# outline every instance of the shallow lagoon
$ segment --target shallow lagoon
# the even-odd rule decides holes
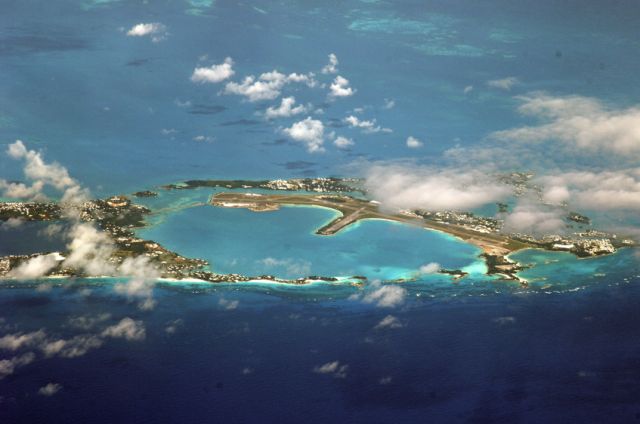
[[[204,258],[210,261],[212,270],[222,273],[240,273],[250,275],[272,274],[280,277],[293,278],[310,275],[337,276],[365,275],[370,279],[386,280],[412,276],[422,265],[434,261],[451,270],[476,265],[479,250],[448,235],[438,232],[382,220],[364,220],[332,236],[317,236],[314,232],[337,215],[336,211],[312,207],[285,207],[277,211],[258,213],[242,209],[226,209],[205,205],[178,210],[168,215],[155,216],[155,224],[138,232],[140,236],[160,242],[167,247],[187,256]]]

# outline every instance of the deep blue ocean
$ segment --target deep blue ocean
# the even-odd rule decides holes
[[[96,198],[148,189],[160,191],[157,198],[135,199],[154,210],[139,234],[181,254],[209,260],[212,271],[293,278],[307,275],[368,276],[365,284],[320,283],[299,287],[263,283],[213,284],[162,281],[153,288],[154,309],[142,310],[138,302],[116,291],[121,279],[55,279],[35,281],[0,281],[0,423],[640,423],[640,255],[632,249],[593,259],[578,259],[570,254],[527,250],[513,254],[514,259],[533,266],[519,274],[530,282],[528,287],[487,276],[477,248],[441,233],[383,221],[365,221],[329,238],[313,234],[336,214],[326,209],[294,207],[263,213],[205,205],[213,190],[161,190],[158,186],[190,179],[241,179],[363,175],[363,164],[402,159],[417,164],[439,165],[447,148],[485,143],[492,132],[536,123],[518,112],[522,95],[542,90],[554,96],[582,96],[596,99],[614,111],[634,107],[640,94],[637,82],[640,10],[637,1],[429,0],[269,1],[187,0],[0,0],[0,179],[24,181],[23,164],[3,153],[18,138],[49,161],[57,161]],[[233,58],[234,81],[272,71],[316,75],[317,87],[288,84],[277,99],[255,103],[223,92],[224,84],[199,84],[189,80],[195,68],[221,64],[227,56]],[[66,238],[44,236],[44,224],[28,223],[16,228],[0,227],[0,256],[65,249]],[[324,122],[326,153],[314,154],[287,137],[284,129],[309,115]],[[339,60],[339,75],[349,79],[356,95],[335,100],[326,96],[335,75],[321,72],[332,52]],[[543,156],[532,168],[563,168],[563,160],[586,170],[613,161],[603,155],[562,158]],[[294,96],[309,112],[270,121],[260,115],[284,96]],[[471,274],[458,282],[445,275],[416,275],[420,267],[431,262]],[[125,35],[139,23],[162,23],[160,40]],[[349,114],[393,131],[367,132],[345,124]],[[607,221],[623,228],[639,222],[614,212],[600,212]],[[354,146],[340,150],[330,142],[330,132],[352,139]],[[494,89],[489,81],[515,77],[513,88]],[[396,296],[393,304],[380,304],[379,290]],[[419,150],[406,147],[409,135],[425,143]],[[636,167],[631,154],[622,161]]]
[[[62,337],[73,333],[68,326],[68,317],[111,313],[113,322],[125,316],[145,321],[147,338],[142,341],[113,340],[77,359],[50,358],[38,360],[0,381],[0,421],[9,423],[216,422],[373,422],[377,423],[446,422],[621,422],[635,422],[640,416],[638,397],[640,389],[639,278],[622,285],[599,284],[576,292],[459,296],[417,297],[421,287],[413,287],[408,301],[402,308],[390,311],[346,299],[349,289],[314,290],[221,287],[155,289],[159,304],[153,312],[143,313],[104,286],[89,285],[90,294],[78,284],[71,288],[57,287],[46,293],[19,287],[1,289],[0,304],[6,326],[29,330],[43,328]],[[345,378],[313,372],[315,367],[334,361],[347,365]],[[51,397],[37,396],[38,388],[50,382],[63,385],[62,391]],[[374,329],[389,312],[400,320],[402,328]],[[220,298],[240,301],[235,310],[227,310],[219,305]],[[173,335],[166,332],[167,324],[181,319]]]

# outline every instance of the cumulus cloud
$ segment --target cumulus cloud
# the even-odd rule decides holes
[[[53,338],[48,336],[43,329],[28,333],[22,333],[8,334],[0,338],[0,349],[14,351],[22,349],[35,348],[41,351],[45,357],[51,357],[74,358],[82,356],[92,350],[102,346],[105,338],[122,338],[132,341],[145,339],[145,329],[142,321],[135,321],[130,318],[125,318],[116,324],[108,327],[98,334],[82,334],[67,338]],[[81,317],[70,320],[72,326],[86,330],[92,328],[98,323],[102,322],[109,318],[110,314],[103,314],[96,317]],[[6,369],[11,369],[11,361],[2,363]],[[3,366],[0,360],[0,368]],[[0,378],[2,371],[0,370]]]
[[[333,53],[332,53],[328,55],[329,62],[327,65],[323,67],[321,72],[324,74],[333,74],[338,72],[337,66],[339,63],[337,56]]]
[[[303,260],[298,260],[290,258],[283,259],[279,259],[271,257],[267,257],[259,261],[261,265],[262,265],[268,268],[283,268],[288,274],[300,276],[306,276],[310,275],[311,271],[311,263],[307,261]]]
[[[146,257],[142,256],[136,256],[138,257],[128,258],[123,261],[118,270],[119,274],[130,279],[125,283],[119,283],[114,286],[114,290],[118,293],[125,295],[129,298],[140,299],[139,308],[143,310],[149,310],[154,308],[156,303],[153,298],[153,288],[155,283],[160,276],[160,273],[153,263]]]
[[[71,240],[67,246],[69,250],[68,255],[64,261],[63,265],[80,270],[91,276],[98,276],[113,275],[115,272],[115,267],[109,260],[115,249],[113,242],[106,233],[99,230],[89,223],[77,223],[70,229],[69,236]]]
[[[37,345],[43,341],[46,337],[46,333],[42,330],[37,331],[28,333],[22,333],[8,334],[0,338],[0,349],[15,351],[16,350],[28,347],[32,347]]]
[[[0,225],[0,230],[12,230],[20,227],[24,224],[25,220],[22,218],[17,218],[11,217],[5,221],[1,224]]]
[[[62,266],[75,269],[89,276],[110,276],[114,275],[131,277],[131,282],[115,287],[128,296],[135,296],[143,298],[140,304],[141,309],[151,309],[155,304],[151,296],[150,282],[159,278],[159,273],[147,258],[143,256],[125,259],[117,268],[113,255],[116,250],[115,244],[109,235],[86,222],[81,221],[79,204],[88,199],[88,191],[69,175],[67,169],[57,163],[46,163],[40,152],[27,149],[22,141],[18,140],[9,145],[7,152],[10,157],[19,160],[24,160],[24,172],[26,177],[34,181],[33,187],[43,188],[46,184],[64,193],[61,202],[63,211],[72,224],[65,235],[69,239],[67,256],[63,257],[58,253],[37,256],[22,263],[8,274],[10,278],[23,279],[31,279],[44,276],[61,263]],[[61,226],[50,226],[46,232],[49,237],[63,231]],[[0,188],[7,186],[0,184]]]
[[[236,310],[239,305],[239,301],[237,300],[229,300],[224,298],[220,298],[218,303],[223,309],[228,310]]]
[[[392,132],[392,130],[388,128],[383,128],[377,125],[376,119],[368,120],[362,120],[357,117],[353,115],[351,115],[345,118],[345,122],[352,128],[358,128],[362,130],[362,132],[367,133],[388,132]]]
[[[146,332],[145,327],[142,321],[136,320],[126,317],[116,324],[108,327],[101,333],[101,337],[122,338],[131,341],[137,341],[144,340],[146,336]]]
[[[252,75],[245,77],[241,83],[233,82],[228,82],[225,86],[224,94],[238,95],[246,97],[249,101],[253,102],[265,100],[273,100],[279,96],[284,86],[290,83],[303,83],[311,87],[315,86],[316,84],[313,74],[300,74],[294,73],[287,75],[274,70],[273,71],[261,74],[258,78]]]
[[[487,81],[487,86],[493,88],[505,90],[510,90],[514,86],[520,82],[516,77],[505,77],[507,78],[491,80]]]
[[[45,162],[40,152],[33,150],[28,150],[21,140],[17,140],[8,146],[7,155],[16,160],[24,160],[25,164],[23,170],[26,177],[34,183],[30,186],[19,183],[9,183],[0,179],[0,188],[3,189],[3,195],[7,197],[26,198],[34,200],[41,200],[45,197],[42,191],[45,185],[51,186],[63,192],[62,201],[67,203],[72,202],[77,203],[88,199],[88,191],[82,188],[77,181],[71,178],[66,168],[56,162],[50,163]]]
[[[199,142],[204,142],[211,143],[215,141],[215,137],[211,136],[199,135],[193,137],[193,140]]]
[[[561,142],[575,153],[605,153],[623,156],[640,153],[640,110],[636,107],[624,109],[616,109],[606,106],[596,99],[579,96],[552,96],[539,92],[517,97],[522,103],[517,110],[523,115],[539,119],[542,124],[499,131],[492,134],[494,139],[527,143],[545,141]]]
[[[267,108],[264,115],[267,119],[271,119],[284,117],[288,117],[302,113],[306,112],[307,108],[303,105],[299,105],[295,106],[296,98],[294,96],[282,98],[281,103],[277,108],[272,106]]]
[[[471,92],[472,90],[473,92],[474,87],[471,85],[469,85],[465,87],[463,91],[465,95],[466,94],[467,94]]]
[[[384,99],[384,109],[392,109],[394,106],[395,108],[395,100],[391,99]]]
[[[404,288],[396,285],[382,285],[379,280],[375,280],[367,287],[363,293],[354,294],[349,297],[350,300],[360,300],[366,303],[374,303],[379,307],[393,307],[401,305],[405,300],[407,292]]]
[[[203,83],[217,83],[225,80],[233,76],[235,72],[232,67],[233,65],[233,60],[229,57],[227,57],[222,64],[215,64],[209,67],[196,67],[193,72],[191,79],[192,82]]]
[[[366,174],[365,185],[375,200],[380,201],[384,207],[392,209],[422,209],[434,211],[451,210],[468,210],[505,199],[512,192],[509,187],[480,171],[467,171],[456,169],[438,169],[427,167],[418,167],[409,165],[387,164],[370,166]]]
[[[546,234],[563,232],[566,226],[563,220],[564,212],[556,208],[550,208],[537,202],[524,199],[515,206],[512,212],[504,216],[503,232],[515,232],[531,234]]]
[[[440,264],[435,262],[431,262],[429,263],[421,266],[419,269],[420,274],[424,274],[425,275],[437,273],[442,268]]]
[[[559,173],[537,177],[534,181],[543,187],[543,200],[553,204],[567,203],[573,207],[584,209],[605,211],[606,210],[623,210],[636,211],[640,210],[640,167],[622,170],[597,172],[581,171]]]
[[[59,384],[55,383],[48,383],[48,384],[44,386],[39,388],[38,393],[38,394],[43,396],[48,397],[52,396],[59,392],[62,388],[63,387]]]
[[[108,320],[112,317],[110,313],[103,313],[95,316],[81,316],[73,317],[69,318],[68,323],[70,326],[84,330],[89,330],[93,328],[98,324]]]
[[[36,201],[46,201],[47,199],[43,192],[44,184],[42,181],[36,181],[30,186],[23,183],[9,182],[0,179],[0,190],[2,190],[2,196],[4,197],[16,199],[24,199]]]
[[[407,148],[408,147],[414,149],[419,148],[423,146],[423,142],[416,138],[412,136],[409,136],[406,141]]]
[[[346,149],[356,144],[355,143],[352,139],[350,139],[342,136],[338,136],[338,137],[334,139],[333,144],[340,149]]]
[[[347,97],[352,96],[357,91],[350,86],[350,82],[345,78],[341,76],[336,76],[336,77],[330,86],[330,90],[329,97],[332,98]]]
[[[338,361],[332,361],[334,362],[329,362],[319,366],[314,367],[313,372],[321,374],[326,374],[331,375],[336,378],[345,378],[347,374],[348,365],[342,364]]]
[[[103,340],[97,336],[89,334],[83,334],[67,339],[50,340],[43,343],[39,346],[46,357],[59,356],[65,358],[73,358],[83,356],[91,350],[101,347],[103,343]]]
[[[168,334],[173,334],[177,332],[178,328],[182,327],[184,325],[184,321],[181,319],[174,319],[176,320],[169,321],[165,327],[165,332]]]
[[[28,280],[42,277],[58,265],[64,258],[58,253],[52,253],[50,254],[37,256],[23,262],[19,265],[11,270],[7,275],[8,277],[19,280]]]
[[[379,307],[395,307],[404,303],[407,293],[405,289],[401,287],[392,285],[384,285],[364,295],[363,300],[366,303],[374,303]]]
[[[517,320],[516,319],[515,317],[511,316],[501,316],[503,317],[498,317],[493,319],[492,321],[497,324],[503,326],[501,325],[515,324]]]
[[[135,25],[128,30],[126,34],[128,36],[135,37],[139,37],[150,36],[153,42],[158,42],[164,40],[168,34],[166,26],[160,23],[140,23]]]
[[[35,358],[35,354],[28,352],[21,355],[12,357],[13,358],[0,360],[0,380],[9,375],[13,374],[17,368],[30,364]]]
[[[373,328],[378,330],[381,329],[393,329],[402,328],[403,326],[402,322],[396,317],[391,315],[388,315],[382,319],[382,320]]]
[[[283,130],[283,132],[289,136],[293,140],[304,143],[310,153],[323,152],[324,150],[323,144],[324,142],[324,126],[322,122],[311,118],[310,116],[305,119],[297,122],[290,127]]]

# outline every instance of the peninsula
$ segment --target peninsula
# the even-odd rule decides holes
[[[346,227],[364,219],[384,219],[444,232],[480,248],[484,252],[480,255],[486,262],[489,275],[498,275],[505,279],[526,282],[517,276],[517,272],[527,267],[508,259],[508,254],[527,248],[542,248],[548,250],[562,250],[569,251],[580,257],[598,256],[615,252],[617,247],[622,247],[634,244],[631,240],[618,240],[616,236],[592,230],[576,234],[571,237],[548,235],[538,239],[530,235],[502,233],[499,221],[493,218],[480,217],[471,213],[451,211],[433,212],[418,210],[406,210],[395,212],[384,211],[376,201],[352,197],[344,194],[269,194],[238,192],[221,192],[213,195],[209,201],[213,206],[237,208],[245,208],[258,212],[277,210],[281,206],[315,206],[337,210],[341,215],[317,230],[315,234],[328,236],[335,234]]]

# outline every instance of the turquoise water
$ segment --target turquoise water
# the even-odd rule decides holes
[[[579,258],[567,252],[550,252],[534,249],[530,249],[515,253],[509,257],[521,263],[534,265],[529,269],[523,271],[518,274],[528,280],[533,288],[553,290],[571,288],[582,288],[589,285],[598,284],[614,284],[625,283],[640,274],[640,263],[636,249],[627,248],[619,251],[615,254],[593,258]]]
[[[155,240],[184,255],[208,259],[214,271],[222,273],[241,273],[251,275],[269,274],[287,278],[293,278],[310,275],[339,276],[365,275],[370,279],[385,280],[412,276],[423,264],[436,262],[447,268],[460,268],[474,265],[477,261],[478,249],[445,234],[407,225],[380,220],[364,220],[332,236],[318,236],[313,232],[338,215],[336,211],[312,207],[285,207],[277,211],[258,213],[242,209],[218,208],[206,205],[181,210],[155,219],[157,223],[140,231],[139,236]]]

